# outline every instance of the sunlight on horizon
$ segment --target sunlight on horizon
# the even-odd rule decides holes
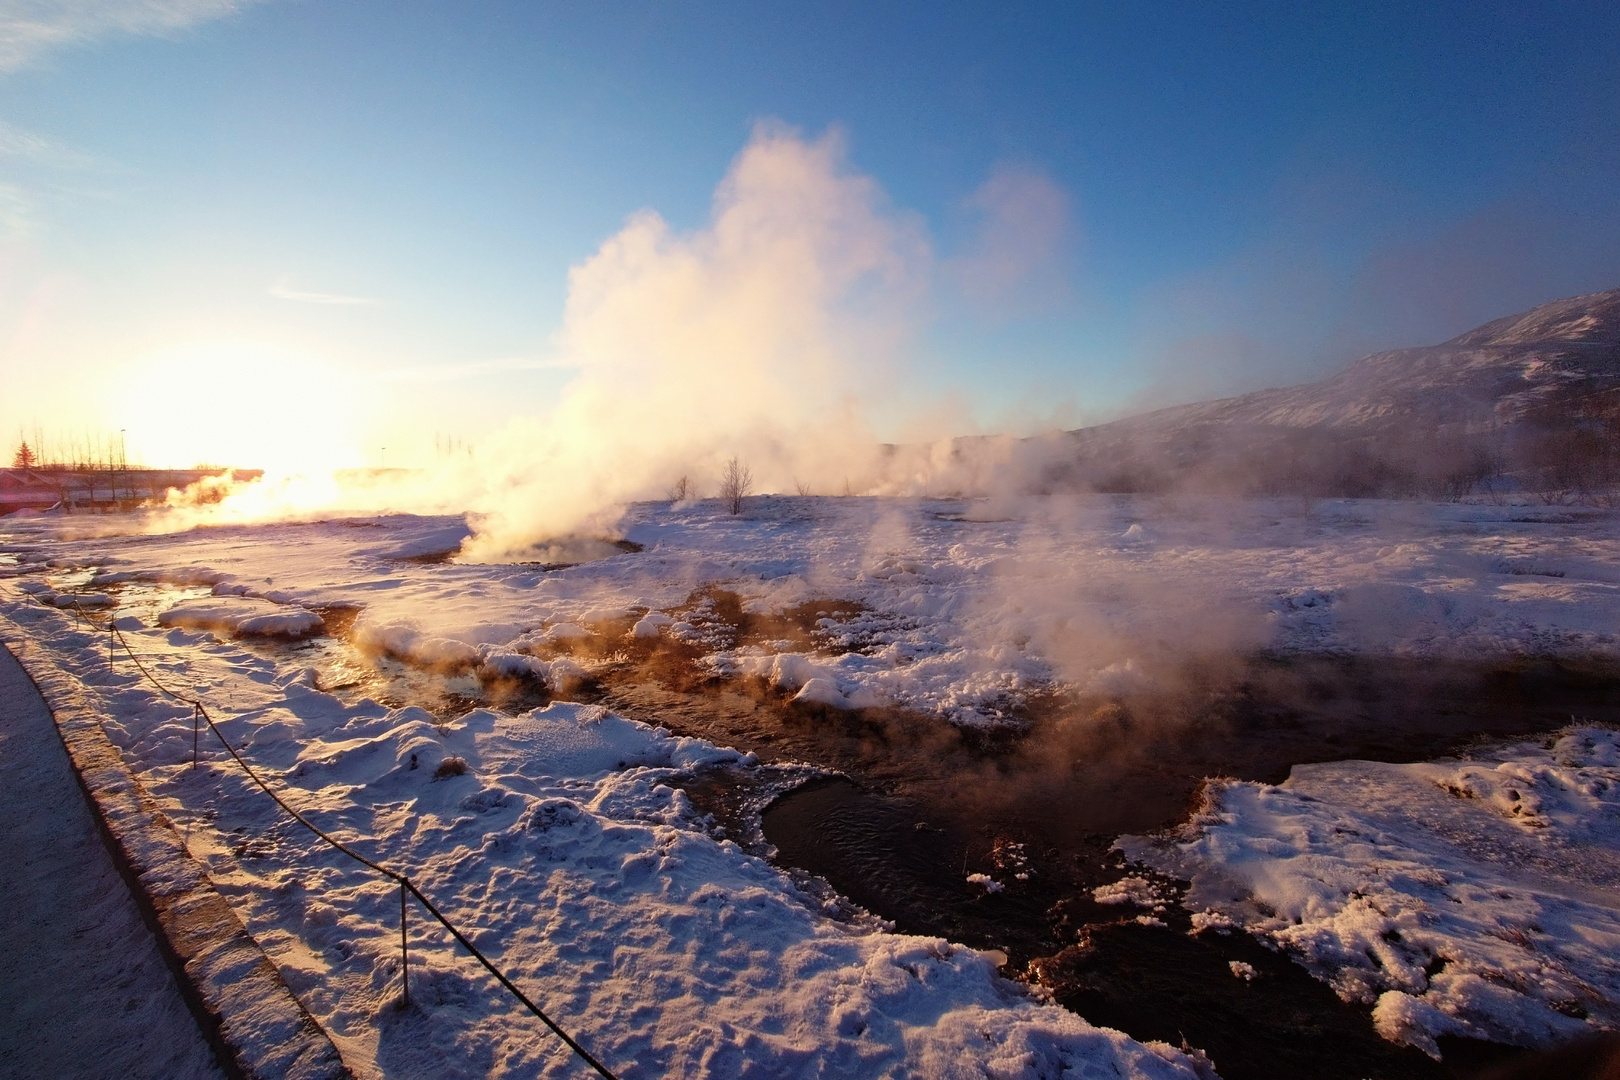
[[[366,465],[360,434],[371,410],[358,377],[345,368],[284,347],[254,341],[219,341],[190,344],[153,353],[120,371],[109,388],[106,413],[124,433],[128,459],[156,467],[185,468],[203,464],[264,471],[268,476],[328,476],[335,470]]]

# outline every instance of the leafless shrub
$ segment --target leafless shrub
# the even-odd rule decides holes
[[[1615,437],[1620,425],[1609,423],[1596,424],[1587,422],[1545,432],[1531,447],[1529,456],[1539,500],[1548,505],[1564,505],[1576,503],[1602,505],[1604,498],[1620,481],[1620,438]]]
[[[1513,481],[1501,471],[1493,475],[1483,478],[1476,488],[1492,506],[1506,506],[1508,494],[1513,490]]]
[[[693,485],[688,475],[683,474],[672,484],[667,493],[671,502],[682,502],[692,497],[693,493]]]
[[[1440,472],[1431,482],[1433,493],[1448,501],[1458,501],[1477,490],[1483,490],[1489,497],[1495,494],[1505,470],[1505,463],[1500,452],[1486,444],[1465,447],[1453,457],[1451,467]]]
[[[802,497],[807,497],[812,494],[811,485],[807,482],[795,479],[793,484],[798,495]]]
[[[743,501],[752,489],[752,476],[751,469],[734,456],[728,461],[722,474],[719,494],[731,514],[736,515],[741,513]]]

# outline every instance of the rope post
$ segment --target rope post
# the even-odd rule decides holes
[[[109,667],[113,667],[115,657],[114,653],[116,628],[115,624],[116,620],[109,614],[109,632],[108,645]]]
[[[408,1008],[410,1004],[408,969],[407,908],[407,889],[406,880],[402,877],[400,881],[400,923],[402,962],[402,979],[403,1005]]]
[[[198,768],[199,742],[201,716],[201,707],[200,702],[194,702],[193,715],[194,722],[193,755],[192,769]]]

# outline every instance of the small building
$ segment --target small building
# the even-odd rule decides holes
[[[0,517],[22,510],[41,512],[49,510],[61,503],[63,497],[61,489],[46,476],[33,469],[19,468],[0,468]]]

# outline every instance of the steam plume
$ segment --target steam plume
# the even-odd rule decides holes
[[[895,375],[895,359],[910,332],[928,276],[929,249],[919,224],[888,210],[876,184],[845,169],[842,140],[834,133],[810,143],[776,127],[761,127],[735,162],[716,194],[711,223],[693,234],[678,235],[654,212],[641,212],[571,274],[560,352],[581,370],[547,423],[511,426],[483,456],[491,490],[498,493],[468,554],[489,559],[512,554],[539,538],[605,526],[600,515],[626,500],[656,496],[682,474],[712,480],[722,460],[741,452],[766,490],[788,490],[794,480],[826,488],[865,467],[874,443],[858,402]]]
[[[1030,468],[1014,439],[929,442],[916,429],[936,404],[917,395],[906,364],[938,278],[989,293],[1026,284],[1055,259],[1049,223],[1066,215],[1061,192],[1037,175],[997,174],[976,197],[988,216],[985,234],[959,258],[937,262],[920,218],[891,207],[876,182],[849,169],[838,131],[810,141],[778,125],[761,124],[719,185],[706,226],[679,233],[652,210],[636,214],[590,258],[571,269],[563,325],[547,364],[578,370],[548,416],[515,422],[480,441],[473,456],[437,463],[429,473],[374,477],[362,485],[261,485],[252,498],[229,498],[214,516],[261,518],[316,510],[469,512],[476,531],[462,555],[480,561],[532,558],[554,540],[608,535],[628,501],[661,497],[686,476],[696,496],[712,495],[723,462],[736,455],[751,467],[758,491],[938,495],[987,491],[1003,473],[1017,483]],[[866,409],[881,400],[888,418],[912,419],[908,447],[881,446]]]

